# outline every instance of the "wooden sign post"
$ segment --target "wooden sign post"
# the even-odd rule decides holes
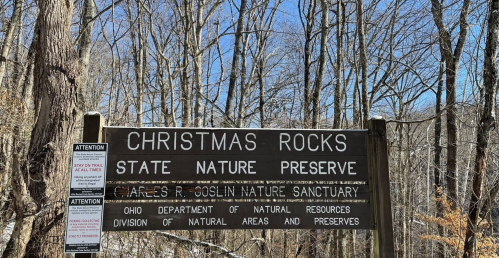
[[[372,191],[371,195],[373,214],[374,228],[374,257],[390,258],[395,256],[394,249],[393,228],[391,208],[390,187],[388,159],[388,153],[386,135],[386,122],[382,119],[372,119],[368,121],[368,138],[370,185]]]
[[[98,113],[94,113],[92,114],[84,114],[84,118],[83,139],[82,140],[83,143],[102,143],[102,129],[105,123],[104,117]],[[96,253],[75,253],[75,258],[96,258]]]

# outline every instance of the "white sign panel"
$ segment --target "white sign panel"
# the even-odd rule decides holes
[[[68,201],[68,208],[66,226],[66,235],[64,252],[69,253],[86,253],[99,252],[101,248],[101,234],[103,214],[104,197],[90,197],[86,198],[70,197]]]
[[[107,143],[78,143],[73,145],[73,149],[71,173],[70,192],[70,196],[104,196],[105,182],[107,151]]]

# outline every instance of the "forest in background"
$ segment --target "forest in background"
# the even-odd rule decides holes
[[[499,212],[496,201],[499,190],[498,132],[495,128],[499,15],[499,0],[478,1],[464,0],[292,0],[74,0],[12,0],[0,2],[0,224],[9,241],[2,247],[2,257],[62,257],[71,143],[81,141],[83,113],[96,110],[106,117],[106,125],[115,126],[356,129],[364,128],[369,117],[379,115],[387,119],[395,249],[396,257],[497,257]],[[364,230],[241,230],[206,231],[126,232],[104,234],[102,257],[221,257],[369,257],[373,256],[371,232]]]

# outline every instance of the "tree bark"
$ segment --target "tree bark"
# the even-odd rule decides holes
[[[35,47],[36,57],[34,70],[35,78],[34,83],[36,114],[36,122],[33,130],[26,160],[21,167],[23,173],[28,174],[30,178],[29,191],[31,198],[35,201],[38,214],[35,220],[24,225],[23,232],[29,232],[28,228],[32,230],[29,242],[22,242],[21,245],[27,245],[25,257],[47,257],[62,256],[62,219],[64,215],[66,200],[66,193],[60,189],[67,189],[69,156],[77,110],[77,91],[80,80],[81,66],[71,38],[71,20],[73,13],[73,1],[47,0],[39,0],[38,5],[39,11],[37,22],[38,41]],[[52,236],[49,240],[48,231]]]

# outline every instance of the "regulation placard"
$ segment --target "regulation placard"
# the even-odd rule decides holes
[[[343,202],[179,202],[173,203],[106,203],[103,230],[110,231],[174,230],[213,229],[372,229],[370,204],[366,202],[347,203]]]
[[[264,180],[305,181],[368,181],[366,138],[367,130],[276,130],[254,129],[217,129],[195,128],[130,128],[104,127],[106,138],[109,146],[107,181],[155,181],[210,180],[243,180],[247,181]]]
[[[101,249],[101,236],[103,216],[103,211],[104,197],[69,197],[68,200],[67,219],[66,224],[66,234],[64,252],[69,253],[84,253],[99,252]]]
[[[105,189],[105,181],[107,157],[107,143],[77,143],[73,145],[73,150],[71,170],[70,192],[70,196],[103,196]]]

